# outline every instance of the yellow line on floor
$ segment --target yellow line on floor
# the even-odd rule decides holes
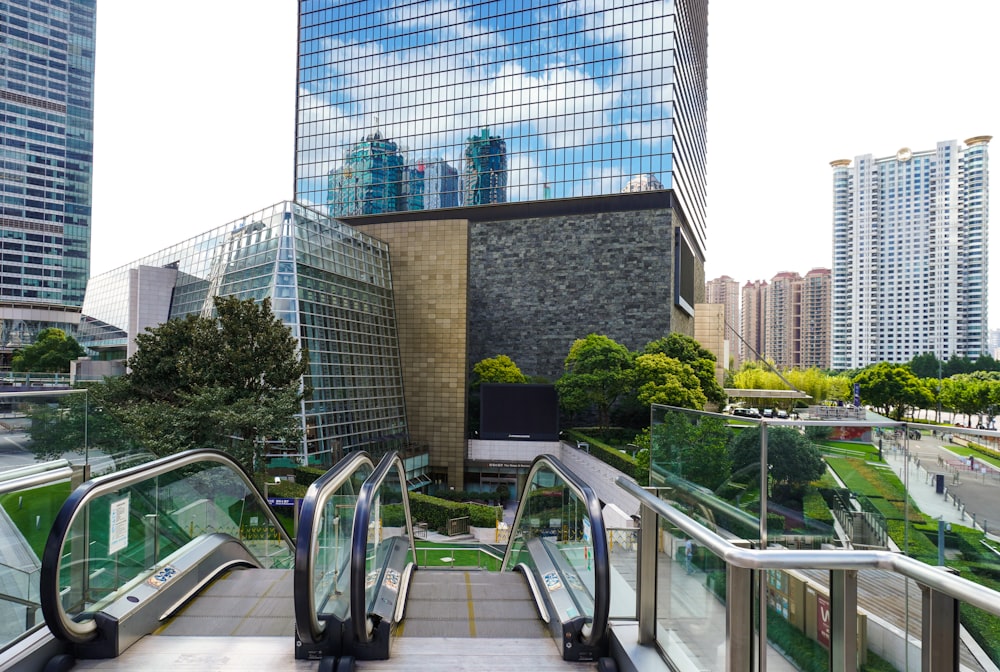
[[[475,612],[473,600],[470,572],[464,572],[466,588],[469,623],[469,629],[470,637],[476,637]]]

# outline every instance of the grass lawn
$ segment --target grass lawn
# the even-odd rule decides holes
[[[841,450],[867,454],[867,459],[878,460],[878,448],[868,443],[864,443],[830,440],[820,440],[815,442],[818,446],[830,448],[836,450]]]
[[[878,510],[889,519],[902,519],[905,494],[902,485],[893,472],[873,467],[862,460],[854,458],[839,458],[829,457],[825,460],[850,490],[856,494],[866,496]],[[921,515],[912,500],[910,506],[911,518]]]
[[[431,567],[476,567],[494,571],[499,571],[502,558],[498,559],[485,549],[477,545],[473,546],[456,545],[416,541],[417,565]],[[443,558],[452,558],[449,562]]]
[[[48,535],[55,517],[71,492],[69,481],[43,486],[29,490],[7,494],[0,498],[0,506],[2,506],[39,558],[41,558]]]
[[[1000,459],[983,453],[983,452],[972,447],[961,446],[952,444],[945,446],[948,450],[963,457],[967,457],[971,456],[975,457],[977,461],[984,461],[996,467],[1000,468]]]

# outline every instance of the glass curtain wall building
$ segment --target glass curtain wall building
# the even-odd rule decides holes
[[[937,143],[936,148],[923,151],[899,150],[895,156],[874,158],[870,154],[832,162],[833,172],[833,368],[839,370],[859,368],[883,361],[902,363],[927,352],[944,361],[953,356],[975,358],[987,352],[988,190],[988,136],[976,136],[961,144],[953,140]]]
[[[330,0],[301,0],[299,24],[299,89],[295,188],[297,200],[333,214],[463,206],[618,194],[636,177],[674,192],[700,249],[704,250],[704,227],[706,2],[701,0],[598,2],[427,2],[334,2]],[[433,163],[460,174],[462,190],[441,194],[442,180],[413,188],[421,173],[415,167]],[[376,138],[393,144],[394,171],[380,165],[360,166],[355,158]],[[368,191],[341,188],[345,175],[368,186]],[[407,192],[424,194],[422,199],[404,197]]]
[[[91,352],[124,356],[133,352],[135,335],[170,319],[193,315],[212,316],[214,296],[233,296],[258,300],[269,298],[274,312],[308,350],[310,369],[305,385],[309,391],[301,409],[305,441],[296,455],[274,454],[270,457],[290,457],[302,464],[330,464],[346,452],[364,449],[376,454],[406,446],[407,434],[388,250],[385,243],[296,204],[285,201],[92,279],[84,306],[80,342]]]
[[[0,369],[8,365],[12,351],[32,342],[40,329],[55,326],[71,332],[76,328],[89,274],[92,156],[95,0],[11,0],[0,4],[0,41],[3,56],[0,66],[0,135],[3,139],[0,187],[3,191],[0,224]]]

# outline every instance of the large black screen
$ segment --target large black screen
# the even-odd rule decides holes
[[[558,440],[558,399],[554,386],[538,384],[504,384],[490,383],[481,385],[480,390],[481,408],[480,437],[484,439],[548,441]]]

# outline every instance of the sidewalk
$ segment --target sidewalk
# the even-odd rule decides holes
[[[896,474],[904,484],[910,497],[923,514],[932,519],[940,519],[946,522],[965,526],[972,527],[972,519],[966,515],[954,504],[954,500],[948,501],[945,496],[936,492],[936,486],[934,476],[921,463],[919,467],[914,459],[907,460],[902,451],[891,450],[886,456],[887,464],[891,466]],[[904,472],[904,465],[909,467]]]

